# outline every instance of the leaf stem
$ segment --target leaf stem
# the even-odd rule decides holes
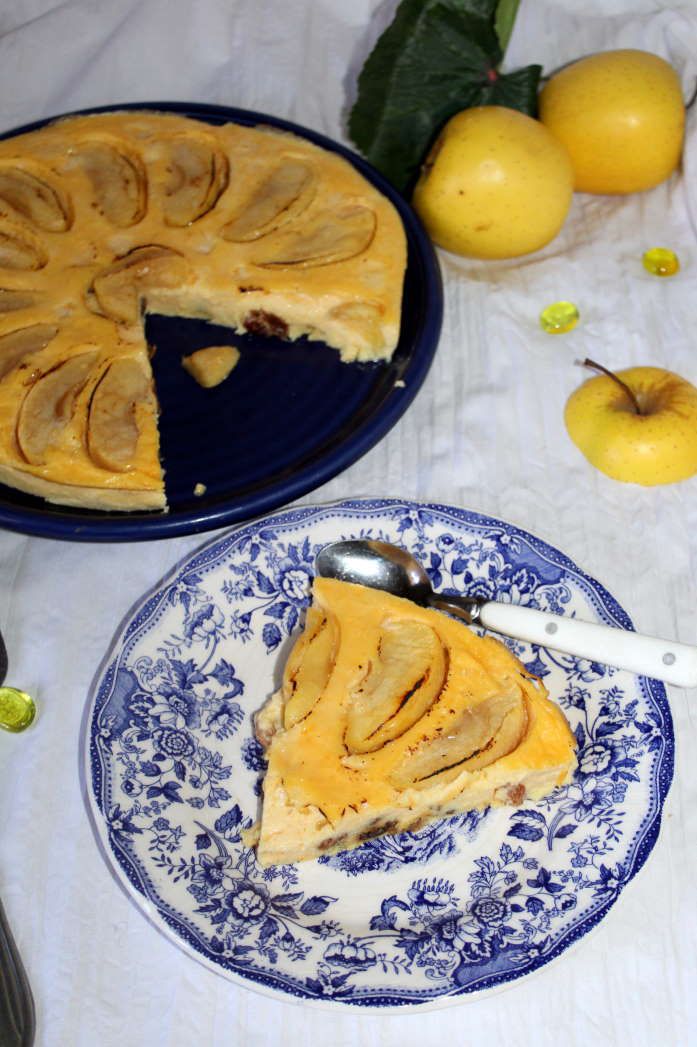
[[[501,51],[505,54],[513,29],[519,4],[519,0],[499,0],[495,14],[495,30],[498,38]]]
[[[602,365],[588,358],[581,362],[583,366],[595,369],[612,379],[625,393],[630,400],[636,414],[641,415],[642,411],[639,403],[632,389],[614,373]]]

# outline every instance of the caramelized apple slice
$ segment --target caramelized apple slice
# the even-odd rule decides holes
[[[51,232],[63,232],[69,229],[72,223],[72,208],[68,198],[45,180],[33,173],[18,166],[0,167],[0,198],[7,202],[20,214],[41,229]]]
[[[324,690],[334,665],[337,642],[337,629],[334,619],[312,605],[307,612],[305,628],[292,650],[285,667],[282,688],[284,700],[284,727],[290,728],[309,714]]]
[[[0,268],[6,268],[18,270],[37,270],[43,268],[47,262],[47,254],[41,245],[37,242],[24,235],[0,231]]]
[[[428,711],[440,694],[446,679],[448,663],[447,655],[439,636],[428,624],[416,621],[388,621],[383,623],[378,650],[378,660],[371,666],[360,688],[352,695],[348,712],[345,742],[351,753],[371,753],[401,735],[412,726]]]
[[[390,775],[390,781],[398,788],[431,786],[451,781],[464,771],[477,771],[511,752],[520,744],[527,730],[527,708],[523,694],[499,695],[485,700],[473,706],[467,706],[444,732],[425,737],[413,748],[405,762]]]
[[[148,290],[163,288],[176,288],[183,282],[188,274],[188,266],[183,257],[173,249],[158,245],[149,245],[136,248],[98,273],[93,280],[91,291],[99,312],[113,320],[123,323],[133,323],[138,320],[142,298],[147,296]]]
[[[16,311],[33,306],[36,302],[36,295],[30,291],[0,288],[0,315]]]
[[[21,452],[30,464],[43,464],[49,446],[54,443],[72,417],[76,398],[88,379],[97,355],[97,351],[87,351],[71,358],[47,373],[33,385],[22,403],[17,426],[17,439]]]
[[[375,234],[376,220],[374,212],[369,208],[359,204],[351,204],[336,210],[326,210],[317,214],[300,228],[287,230],[264,241],[252,259],[255,264],[264,267],[286,268],[291,267],[307,268],[337,263],[354,257],[368,248]]]
[[[240,355],[239,349],[231,345],[204,347],[181,359],[184,368],[202,388],[214,388],[225,380],[238,363]]]
[[[150,381],[140,365],[134,360],[120,357],[111,364],[97,385],[91,399],[88,422],[88,449],[91,457],[99,467],[115,472],[124,472],[129,468],[135,455],[139,434],[136,418],[136,405],[153,400]]]
[[[229,165],[226,155],[214,145],[204,140],[190,136],[183,136],[172,141],[168,166],[169,177],[165,185],[165,198],[163,202],[163,211],[166,224],[179,227],[190,225],[209,212],[215,205],[228,184],[229,176]]]
[[[141,221],[147,210],[147,177],[144,165],[139,157],[123,148],[101,141],[96,140],[82,144],[79,150],[79,159],[90,180],[99,211],[114,225],[123,228],[131,227]]]
[[[312,168],[302,160],[289,157],[283,160],[262,182],[233,219],[226,224],[221,231],[221,236],[228,241],[239,242],[253,241],[275,230],[301,213],[308,205],[314,196],[315,180]]]
[[[0,336],[0,380],[18,365],[24,358],[41,350],[58,334],[59,327],[49,324],[35,324]]]

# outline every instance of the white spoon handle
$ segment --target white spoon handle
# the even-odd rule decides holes
[[[683,687],[697,686],[697,647],[646,636],[614,627],[556,615],[525,607],[491,601],[481,605],[477,621],[486,628],[511,637],[643,675]]]

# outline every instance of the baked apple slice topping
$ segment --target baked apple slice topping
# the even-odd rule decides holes
[[[84,143],[79,147],[78,158],[90,181],[98,209],[111,224],[121,228],[128,228],[140,222],[146,213],[148,189],[145,167],[139,157],[125,148],[107,142],[95,140]]]
[[[81,353],[65,361],[41,377],[30,389],[23,401],[17,424],[17,441],[24,458],[31,464],[38,465],[44,462],[48,448],[55,443],[72,417],[77,397],[89,377],[98,354],[94,350]]]
[[[98,466],[113,472],[126,472],[131,465],[136,452],[139,435],[136,413],[138,405],[154,401],[151,383],[140,365],[134,359],[120,358],[113,361],[96,386],[90,403],[87,432],[88,449],[91,457]]]
[[[366,250],[372,241],[376,226],[376,218],[372,209],[360,204],[350,204],[335,210],[323,210],[302,224],[302,228],[286,230],[264,240],[252,260],[257,266],[280,268],[308,268],[338,263],[354,257]]]
[[[316,181],[313,169],[302,160],[289,157],[281,162],[261,183],[237,214],[221,229],[221,236],[226,240],[234,242],[247,242],[256,240],[277,229],[302,213],[311,201],[315,193]]]
[[[148,245],[136,248],[103,269],[94,278],[86,300],[92,309],[117,322],[128,324],[136,323],[140,317],[142,300],[147,297],[148,291],[179,287],[188,277],[188,266],[182,255],[173,249],[159,245]]]
[[[461,710],[444,730],[427,733],[410,749],[404,762],[390,774],[390,782],[398,788],[427,787],[450,782],[463,772],[479,770],[500,759],[519,746],[525,735],[528,723],[527,707],[523,693],[496,695]]]
[[[18,166],[0,166],[0,198],[10,205],[15,211],[40,229],[50,232],[64,232],[71,227],[73,218],[70,200],[49,183],[47,179]]]
[[[226,380],[239,361],[240,355],[239,349],[232,345],[222,345],[204,347],[182,358],[182,364],[185,369],[201,387],[208,389],[216,387]]]
[[[170,145],[170,153],[167,166],[168,176],[164,186],[163,214],[167,225],[181,227],[189,225],[206,215],[215,205],[229,183],[229,163],[224,153],[214,145],[204,140],[188,136],[173,139]]]
[[[0,315],[18,311],[26,308],[30,308],[36,304],[36,295],[31,291],[0,288]]]
[[[388,621],[382,625],[376,661],[371,664],[361,685],[351,696],[344,742],[351,753],[371,753],[403,734],[425,715],[440,695],[446,680],[448,669],[447,652],[437,634],[428,624],[416,621]]]
[[[310,713],[326,687],[334,665],[338,639],[338,632],[334,618],[326,615],[317,607],[311,606],[307,612],[305,629],[293,647],[285,667],[282,686],[284,705],[283,723],[286,730],[303,719]]]
[[[27,357],[44,349],[57,334],[59,329],[57,326],[49,324],[36,324],[7,333],[0,337],[0,381]]]
[[[47,264],[48,257],[42,245],[37,241],[25,234],[12,231],[0,230],[0,268],[6,268],[14,270],[39,270]]]

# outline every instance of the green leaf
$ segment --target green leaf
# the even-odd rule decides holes
[[[358,96],[349,118],[349,132],[358,149],[402,192],[410,186],[431,143],[447,119],[463,109],[484,104],[500,104],[534,115],[536,103],[536,88],[541,68],[535,65],[508,75],[496,72],[503,55],[494,26],[499,0],[402,0],[391,23],[376,43],[358,78]]]
[[[504,54],[511,36],[515,21],[519,4],[519,0],[499,0],[496,11],[495,20],[495,28],[501,49]]]

